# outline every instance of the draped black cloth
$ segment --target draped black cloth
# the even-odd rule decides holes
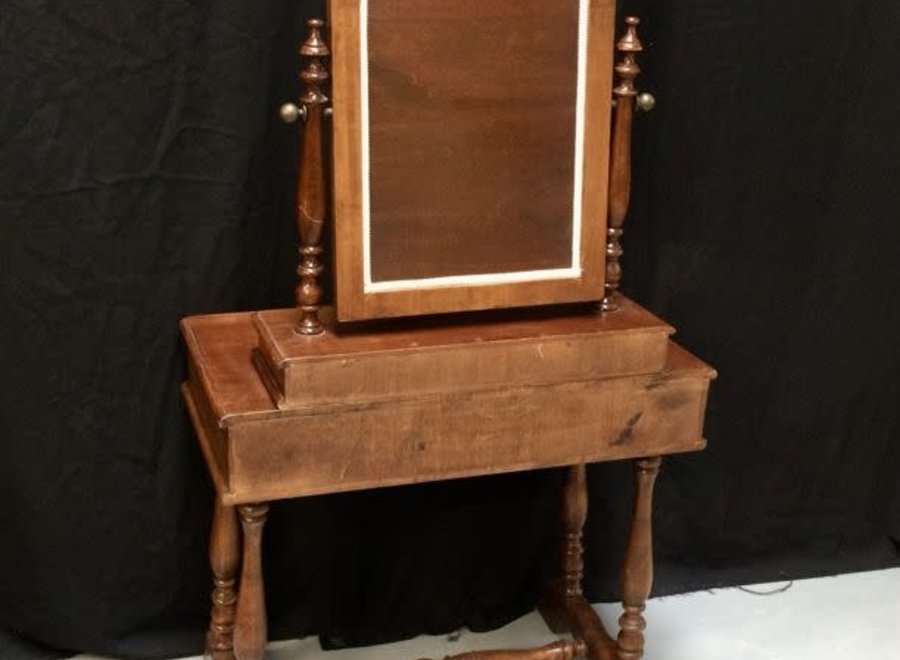
[[[251,0],[108,2],[6,1],[0,9],[0,427],[0,624],[49,646],[127,656],[158,657],[200,652],[210,587],[205,553],[212,491],[177,391],[185,362],[176,322],[188,314],[290,306],[296,238],[291,213],[297,130],[277,123],[276,107],[298,92],[296,51],[305,18],[322,10],[314,3]],[[657,593],[896,565],[900,523],[900,386],[900,221],[897,63],[900,4],[872,0],[782,1],[679,0],[628,4],[645,19],[641,85],[656,92],[659,108],[636,122],[634,200],[625,241],[625,289],[678,328],[680,342],[719,368],[707,420],[708,452],[665,461],[657,492]],[[529,610],[554,557],[557,471],[291,501],[274,507],[265,535],[266,576],[273,636],[321,635],[328,646],[388,640],[417,633],[493,627]],[[591,468],[592,507],[587,532],[588,596],[616,598],[615,569],[621,555],[631,487],[627,465]]]

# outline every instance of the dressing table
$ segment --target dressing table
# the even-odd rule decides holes
[[[279,111],[284,121],[301,126],[297,195],[299,250],[296,308],[190,317],[181,321],[190,364],[183,395],[217,493],[209,552],[214,586],[206,655],[219,660],[261,660],[267,640],[261,547],[266,517],[283,499],[546,468],[567,471],[560,502],[560,568],[539,607],[551,630],[565,636],[540,648],[466,653],[459,660],[637,660],[643,656],[644,605],[652,586],[652,497],[663,455],[703,450],[702,426],[713,369],[671,341],[672,327],[619,293],[621,237],[629,200],[631,124],[635,108],[652,108],[652,97],[635,89],[638,20],[627,17],[624,35],[615,43],[613,0],[460,0],[330,0],[328,21],[312,20],[301,50],[304,93]],[[609,635],[582,593],[582,530],[587,514],[586,464],[615,460],[633,460],[637,485],[621,577],[623,609],[618,634]],[[326,273],[321,240],[333,231],[335,304],[324,305],[321,282]]]

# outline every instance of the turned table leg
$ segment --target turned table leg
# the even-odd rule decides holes
[[[210,562],[213,575],[214,588],[211,599],[212,603],[210,625],[206,641],[206,656],[215,660],[234,660],[233,647],[233,638],[236,599],[235,586],[239,555],[239,535],[236,514],[233,506],[225,506],[217,501],[215,506],[210,541]]]
[[[561,516],[562,538],[560,560],[560,576],[554,580],[539,607],[541,613],[550,629],[558,634],[569,633],[573,636],[573,644],[564,651],[575,653],[575,657],[588,657],[594,660],[615,660],[616,642],[608,635],[599,618],[582,593],[582,580],[584,569],[582,536],[588,510],[588,496],[585,464],[578,464],[567,467],[561,502]],[[554,648],[553,652],[560,653],[561,649]]]
[[[264,657],[267,638],[267,628],[261,554],[262,536],[263,528],[269,508],[267,504],[250,504],[238,506],[243,534],[243,554],[240,585],[237,603],[237,611],[234,635],[234,654],[237,660],[260,660]]]
[[[660,468],[661,458],[655,457],[636,460],[636,491],[634,508],[627,548],[621,575],[621,585],[624,612],[620,618],[620,630],[617,641],[617,660],[639,660],[643,657],[645,621],[643,615],[646,601],[650,594],[653,579],[652,518],[652,501],[654,484]]]
[[[568,468],[563,492],[562,507],[562,519],[564,530],[562,554],[563,582],[563,594],[568,599],[582,596],[582,580],[584,571],[582,536],[588,508],[588,499],[586,479],[586,467],[583,463]]]

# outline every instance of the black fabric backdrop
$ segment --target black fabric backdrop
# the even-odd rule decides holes
[[[276,106],[297,93],[295,48],[314,3],[244,0],[119,2],[7,0],[0,9],[0,261],[3,320],[0,329],[0,456],[0,624],[56,647],[141,657],[199,652],[210,590],[205,556],[211,489],[177,392],[185,361],[176,321],[187,314],[291,305],[295,235],[290,211],[296,133],[275,121]],[[900,528],[898,424],[900,252],[897,71],[900,4],[870,1],[680,0],[627,5],[645,18],[644,86],[656,91],[660,107],[636,126],[634,201],[626,238],[626,290],[678,327],[680,341],[720,369],[710,400],[707,453],[666,461],[658,489],[656,593],[894,565]],[[558,473],[546,472],[299,501],[276,506],[266,531],[267,581],[273,636],[322,633],[330,646],[502,623],[528,610],[553,556]],[[591,469],[592,508],[587,533],[588,595],[613,599],[630,487],[627,467],[610,465]]]

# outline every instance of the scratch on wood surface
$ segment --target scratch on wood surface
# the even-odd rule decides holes
[[[357,455],[357,451],[363,439],[362,435],[358,434],[349,451],[342,462],[342,468],[340,473],[339,480],[344,480],[348,472],[356,461]]]
[[[614,438],[610,444],[615,446],[627,444],[633,437],[634,428],[643,415],[643,411],[639,411],[630,418],[629,418],[621,432]]]

